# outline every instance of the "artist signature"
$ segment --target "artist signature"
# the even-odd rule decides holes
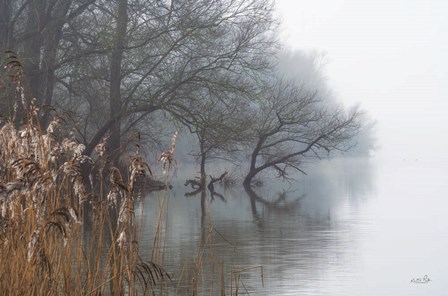
[[[411,283],[422,284],[426,284],[432,280],[427,276],[429,275],[426,275],[422,278],[413,278],[411,281]]]

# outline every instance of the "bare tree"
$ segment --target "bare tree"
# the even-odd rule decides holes
[[[98,99],[106,96],[111,84],[108,65],[112,63],[109,53],[113,48],[115,32],[113,28],[117,16],[109,2],[99,0],[90,7],[79,21],[70,24],[67,37],[62,44],[66,58],[62,60],[66,67],[62,72],[59,80],[61,97],[70,98],[63,102],[66,107],[75,107],[82,116],[74,119],[81,137],[86,143],[86,153],[89,154],[105,134],[112,131],[113,125],[120,121],[121,135],[152,119],[149,115],[157,111],[184,116],[188,116],[187,108],[201,108],[201,101],[208,100],[206,96],[197,97],[197,94],[208,93],[215,97],[224,96],[228,93],[248,94],[250,90],[248,81],[255,79],[259,72],[267,68],[269,64],[263,56],[270,54],[274,40],[271,33],[273,22],[271,14],[272,5],[269,0],[158,1],[148,3],[138,0],[128,1],[127,45],[123,49],[121,67],[121,110],[112,110]],[[107,109],[111,110],[111,114],[104,113]],[[83,54],[77,57],[76,52]],[[89,116],[94,112],[96,117]]]
[[[116,29],[114,36],[110,61],[110,85],[109,98],[110,118],[114,120],[111,126],[110,138],[108,142],[110,151],[120,152],[119,151],[121,139],[120,140],[121,132],[121,122],[120,118],[115,116],[117,114],[122,114],[123,109],[121,95],[122,69],[122,62],[127,36],[126,36],[128,21],[127,0],[118,0],[117,6]]]
[[[347,143],[357,132],[360,127],[359,118],[359,111],[355,108],[347,113],[343,108],[326,103],[316,92],[307,91],[302,87],[298,87],[278,79],[263,91],[263,98],[255,108],[252,118],[256,118],[254,122],[251,150],[249,171],[246,176],[243,184],[248,187],[255,176],[266,169],[273,169],[277,172],[279,177],[287,178],[290,170],[304,172],[301,166],[303,160],[309,157],[320,158],[327,155],[334,150],[342,150],[350,148]]]
[[[28,103],[32,98],[36,98],[38,103],[42,105],[48,105],[53,103],[53,93],[56,81],[55,71],[61,66],[58,60],[58,50],[64,33],[64,29],[67,24],[75,19],[87,9],[95,0],[78,1],[70,0],[43,0],[39,1],[35,0],[19,0],[15,1],[7,0],[0,0],[0,47],[2,53],[6,50],[15,51],[18,55],[24,68],[24,84],[27,95]],[[45,124],[46,118],[45,113],[43,116],[43,121]]]
[[[163,113],[182,115],[186,107],[200,108],[199,100],[194,96],[199,92],[207,92],[217,97],[232,93],[244,96],[250,94],[249,80],[256,80],[258,73],[270,66],[263,57],[271,53],[275,42],[273,36],[272,0],[187,0],[183,1],[103,0],[16,0],[0,0],[1,46],[16,51],[24,66],[27,95],[29,99],[35,97],[41,105],[53,105],[71,115],[70,122],[77,131],[79,139],[86,144],[85,154],[90,154],[105,135],[111,133],[111,148],[119,147],[124,135],[139,128],[143,136],[148,129],[141,129]],[[45,123],[47,117],[43,114],[41,122]],[[160,111],[157,117],[152,116],[156,111]]]
[[[250,121],[246,116],[248,107],[247,101],[240,97],[214,98],[210,98],[210,94],[206,93],[201,100],[190,102],[200,105],[188,107],[181,113],[173,112],[177,119],[182,122],[197,139],[198,148],[193,154],[196,158],[200,167],[200,180],[201,188],[205,189],[207,175],[206,170],[206,163],[215,159],[221,159],[228,160],[230,156],[241,149],[240,143],[244,142]]]
[[[292,81],[299,81],[300,85],[308,89],[317,91],[327,104],[333,104],[337,101],[336,98],[327,82],[327,78],[325,74],[325,66],[327,62],[326,54],[315,50],[306,52],[299,50],[282,49],[276,56],[277,63],[275,68],[277,75]],[[353,147],[348,153],[344,151],[344,155],[355,156],[367,156],[376,149],[375,128],[375,121],[370,118],[367,114],[363,114],[359,119],[362,124],[362,126],[357,134],[350,141]]]

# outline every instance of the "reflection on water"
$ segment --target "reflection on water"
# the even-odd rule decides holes
[[[209,288],[219,293],[220,272],[225,274],[227,288],[238,280],[238,293],[243,295],[247,290],[252,295],[441,295],[442,267],[448,260],[439,249],[448,247],[446,232],[448,223],[445,200],[443,209],[437,206],[427,208],[420,218],[433,214],[437,216],[439,230],[428,233],[413,224],[422,222],[417,217],[413,222],[414,206],[409,210],[407,202],[413,201],[422,186],[443,186],[439,176],[433,178],[431,174],[441,173],[444,165],[409,166],[392,163],[372,164],[372,160],[347,160],[325,161],[309,170],[308,176],[300,176],[299,181],[291,184],[265,182],[265,186],[246,192],[241,186],[226,190],[215,185],[216,194],[212,199],[209,193],[184,196],[189,191],[183,184],[184,179],[175,184],[166,201],[165,222],[163,237],[164,265],[173,276],[173,286],[178,285],[177,279],[185,278],[185,266],[202,255],[202,268],[197,281],[210,278],[210,274],[216,273],[212,287],[200,287],[199,294],[210,295]],[[142,234],[141,249],[147,249],[150,255],[154,247],[155,224],[158,218],[160,197],[152,193],[135,208],[142,222]],[[410,240],[400,241],[394,237],[410,238],[404,234],[414,227],[415,235],[425,233],[426,245],[431,250],[438,249],[438,260],[421,251],[425,258],[431,257],[432,262],[417,262],[414,256],[421,256],[419,252],[409,246]],[[422,288],[409,285],[410,279],[420,277],[427,273],[433,280]],[[435,195],[425,197],[427,202],[440,202],[441,188],[433,188]],[[409,225],[402,225],[403,218]],[[426,174],[416,179],[417,174]],[[203,255],[200,250],[208,250]],[[413,264],[406,264],[410,259]]]

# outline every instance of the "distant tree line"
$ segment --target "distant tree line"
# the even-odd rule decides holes
[[[3,62],[8,58],[8,50],[18,55],[23,67],[26,102],[22,104],[7,76],[8,69],[2,67],[0,81],[0,112],[5,115],[24,114],[34,97],[42,107],[40,117],[42,127],[48,125],[53,106],[57,111],[66,114],[67,125],[75,131],[77,139],[86,146],[84,153],[89,156],[104,138],[108,136],[107,149],[117,157],[125,150],[130,136],[138,134],[141,140],[149,144],[160,141],[168,130],[185,129],[195,136],[198,146],[195,152],[200,168],[200,181],[205,189],[207,161],[213,158],[230,158],[247,154],[250,166],[243,183],[249,186],[258,173],[271,168],[286,178],[291,170],[302,171],[301,163],[308,158],[321,158],[333,151],[345,151],[356,145],[356,138],[361,130],[366,130],[362,113],[357,107],[348,110],[331,99],[315,57],[302,58],[302,63],[288,65],[303,68],[297,78],[287,73],[275,35],[277,21],[273,16],[274,3],[270,0],[172,0],[144,1],[140,0],[0,0],[0,48]],[[367,143],[365,151],[372,147]]]

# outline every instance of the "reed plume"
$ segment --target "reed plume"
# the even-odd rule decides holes
[[[85,146],[70,134],[64,134],[65,119],[55,114],[45,130],[40,125],[41,109],[34,100],[27,101],[22,85],[22,69],[19,59],[11,52],[6,67],[21,99],[17,108],[28,111],[22,121],[18,122],[16,116],[4,117],[0,124],[0,291],[5,295],[103,295],[109,292],[115,295],[126,295],[148,294],[153,291],[155,283],[170,277],[157,263],[143,261],[140,257],[134,219],[134,198],[133,193],[136,179],[151,172],[137,150],[129,167],[130,176],[127,182],[116,167],[107,168],[105,159],[105,139],[96,148],[97,154],[93,158],[83,154]],[[106,168],[110,172],[109,182],[103,178],[103,172]],[[114,206],[120,210],[118,216],[114,216]]]

